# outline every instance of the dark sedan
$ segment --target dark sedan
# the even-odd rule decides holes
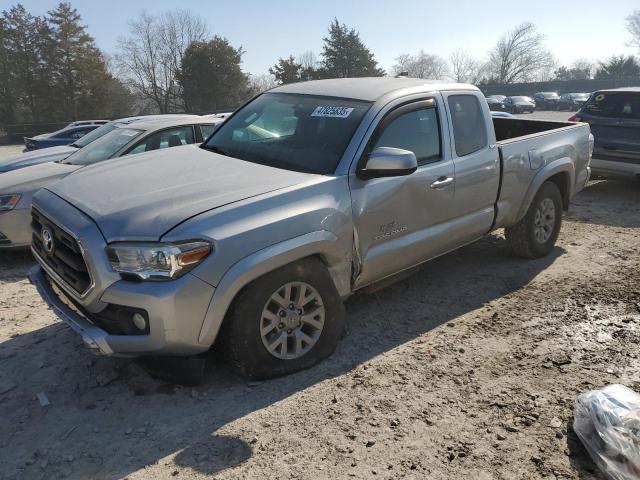
[[[532,114],[536,108],[536,104],[529,97],[521,96],[511,96],[513,97],[508,97],[504,100],[505,110],[509,112],[514,114],[527,112]]]
[[[533,99],[538,109],[551,110],[557,110],[560,98],[557,92],[539,92],[533,95]]]
[[[88,133],[105,123],[105,121],[97,121],[95,122],[75,122],[62,129],[52,133],[44,134],[31,137],[25,137],[24,142],[27,151],[56,146],[68,145],[76,141]]]
[[[558,109],[561,110],[577,111],[586,103],[590,96],[590,93],[566,93],[561,96],[559,102]]]
[[[486,100],[488,104],[491,111],[503,111],[505,110],[505,106],[502,100],[499,100],[495,98],[489,97],[487,97]]]

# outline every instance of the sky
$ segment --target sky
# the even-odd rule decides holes
[[[128,34],[127,21],[143,11],[153,15],[178,8],[191,10],[206,19],[212,33],[226,37],[235,46],[242,46],[246,53],[243,57],[243,71],[258,75],[266,73],[279,57],[294,56],[309,50],[319,54],[329,24],[334,17],[359,31],[362,40],[371,50],[382,67],[389,71],[400,53],[416,53],[421,50],[447,58],[453,50],[460,48],[482,60],[502,34],[522,22],[531,20],[546,37],[546,46],[563,65],[580,58],[599,60],[615,54],[633,54],[634,49],[626,45],[630,38],[625,28],[625,17],[640,7],[638,0],[610,0],[606,2],[590,0],[537,0],[533,1],[503,0],[446,0],[437,2],[428,0],[209,0],[127,0],[69,0],[80,14],[99,47],[110,55],[117,51],[117,39]],[[32,14],[41,15],[58,4],[58,0],[20,0]],[[17,2],[0,0],[0,10],[5,10]]]

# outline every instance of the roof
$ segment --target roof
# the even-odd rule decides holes
[[[221,123],[224,119],[219,119],[196,116],[168,116],[168,118],[160,118],[156,117],[148,119],[142,119],[127,123],[122,123],[117,126],[119,128],[131,128],[140,129],[145,131],[154,130],[175,126],[189,125],[194,124],[216,124]]]
[[[410,78],[374,77],[366,77],[362,78],[350,78],[319,80],[289,84],[274,88],[269,92],[303,94],[345,98],[368,101],[375,101],[389,94],[406,90],[406,94],[425,92],[436,90],[478,90],[477,87],[467,84],[455,83],[433,80]]]
[[[595,90],[598,92],[629,92],[640,93],[640,86],[638,87],[624,87],[612,89],[607,89]]]

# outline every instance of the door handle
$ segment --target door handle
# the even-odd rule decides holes
[[[440,189],[448,186],[453,183],[454,179],[451,177],[440,176],[437,180],[430,184],[430,188],[435,189]]]

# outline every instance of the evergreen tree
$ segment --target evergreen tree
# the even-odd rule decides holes
[[[373,54],[369,50],[362,42],[357,31],[342,24],[335,18],[329,28],[329,35],[323,39],[325,43],[323,48],[320,74],[323,78],[340,78],[374,76],[385,76],[385,71],[379,68]]]
[[[235,107],[249,96],[248,77],[241,69],[242,49],[231,46],[227,39],[216,36],[211,40],[207,42],[194,42],[186,49],[177,78],[182,90],[182,95],[187,111],[202,112],[227,108]]]
[[[600,67],[598,69],[595,76],[596,79],[615,79],[636,78],[640,77],[640,65],[633,55],[628,57],[621,55],[619,56],[614,56],[605,63],[600,63]]]
[[[299,82],[302,80],[301,74],[303,68],[301,64],[297,62],[293,55],[290,55],[287,59],[279,58],[278,62],[272,67],[269,69],[269,73],[273,75],[279,84],[285,84]]]

